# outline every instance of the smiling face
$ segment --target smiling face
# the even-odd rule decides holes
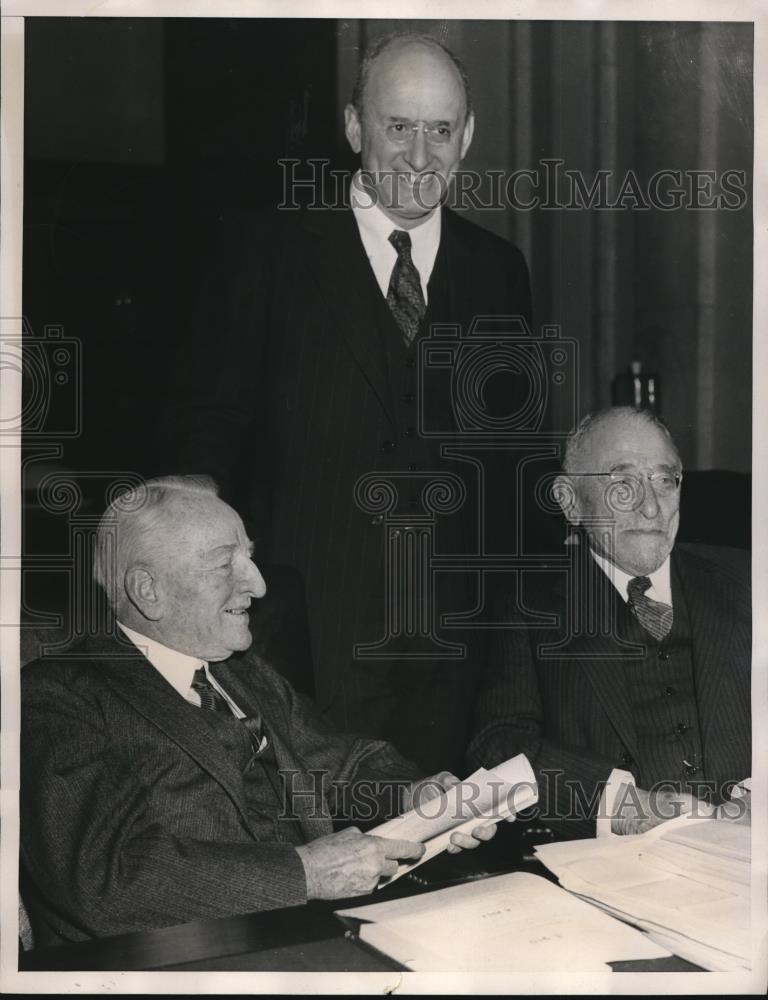
[[[566,512],[569,522],[584,526],[595,550],[631,576],[645,576],[659,568],[672,550],[679,525],[679,489],[673,489],[667,496],[663,484],[655,487],[646,477],[654,473],[661,477],[672,477],[681,470],[679,457],[669,437],[659,428],[639,418],[622,415],[603,420],[588,433],[578,450],[568,474],[574,496],[574,503]],[[602,475],[579,475],[579,473],[602,473]]]
[[[234,510],[212,494],[183,494],[169,502],[169,508],[163,520],[163,537],[158,547],[153,573],[158,598],[154,632],[161,643],[179,651],[211,662],[225,659],[234,651],[247,649],[252,641],[247,610],[253,597],[262,597],[266,591],[264,580],[251,558],[252,547],[241,520]]]
[[[373,193],[380,208],[401,228],[412,228],[433,211],[447,193],[449,180],[464,156],[471,141],[474,124],[473,116],[466,113],[466,99],[460,75],[448,56],[439,49],[418,41],[390,45],[378,56],[371,67],[364,93],[362,116],[351,104],[345,110],[346,134],[353,151],[361,154],[363,182]],[[445,141],[430,143],[422,127],[428,126]],[[413,122],[423,126],[411,136],[408,128]],[[408,138],[403,142],[395,141],[404,135]]]

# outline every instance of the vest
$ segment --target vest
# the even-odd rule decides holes
[[[246,810],[250,819],[257,825],[268,821],[273,832],[272,839],[279,842],[301,845],[307,842],[297,819],[282,815],[284,803],[281,779],[271,739],[264,751],[255,756],[250,736],[242,721],[227,713],[201,710],[201,714],[227,752],[228,756],[236,762],[242,778]]]
[[[644,658],[626,660],[625,673],[639,751],[639,760],[633,761],[625,754],[623,765],[631,765],[639,785],[649,790],[658,782],[674,782],[676,788],[702,797],[701,783],[706,777],[696,699],[690,623],[681,586],[673,570],[672,593],[674,616],[672,630],[659,642],[640,625],[625,602],[619,600],[619,628],[627,640],[645,645]]]

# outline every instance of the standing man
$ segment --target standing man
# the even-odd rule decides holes
[[[698,798],[716,806],[729,798],[731,787],[751,774],[750,678],[751,674],[751,613],[747,553],[694,545],[676,545],[682,469],[677,450],[665,426],[651,413],[618,406],[585,417],[567,443],[563,474],[557,482],[558,499],[570,524],[576,528],[568,571],[532,570],[505,599],[501,613],[510,626],[498,631],[476,708],[475,733],[468,755],[472,766],[489,765],[525,751],[538,775],[542,820],[573,836],[589,836],[602,819],[616,832],[640,832],[673,814],[670,794],[691,809]],[[530,615],[548,618],[552,625],[530,625]]]
[[[395,741],[406,754],[428,770],[460,761],[468,730],[468,714],[476,685],[471,635],[465,656],[453,659],[431,649],[427,658],[413,659],[422,636],[402,634],[400,645],[374,660],[354,648],[384,639],[390,609],[385,592],[385,530],[383,514],[364,509],[354,490],[361,477],[374,472],[394,485],[396,514],[424,518],[424,498],[431,479],[449,472],[465,481],[466,498],[435,518],[434,552],[458,555],[476,550],[479,520],[477,471],[470,465],[441,455],[440,440],[420,434],[421,421],[450,438],[457,430],[451,391],[436,391],[419,369],[419,344],[434,324],[451,325],[465,336],[477,316],[517,316],[529,321],[530,297],[526,265],[518,249],[441,206],[451,179],[471,144],[475,124],[466,77],[458,60],[432,37],[402,34],[381,40],[364,57],[351,104],[345,110],[346,136],[362,167],[350,183],[350,208],[278,213],[275,220],[244,221],[224,234],[201,316],[203,337],[197,381],[176,413],[180,471],[211,473],[240,508],[257,542],[269,537],[268,560],[300,569],[306,586],[318,702],[335,722]],[[465,641],[467,636],[439,626],[443,614],[471,610],[478,602],[477,581],[470,573],[438,573],[428,611],[443,642]]]

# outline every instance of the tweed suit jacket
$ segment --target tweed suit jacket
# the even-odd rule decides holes
[[[611,769],[618,767],[638,775],[653,771],[653,762],[644,759],[637,741],[627,671],[634,651],[617,630],[606,626],[619,620],[621,597],[582,544],[574,547],[569,571],[529,573],[519,596],[510,590],[501,600],[501,617],[512,625],[497,632],[475,709],[475,732],[468,751],[469,766],[490,765],[521,752],[528,754],[540,782],[539,808],[544,821],[574,837],[594,834],[594,811],[584,819],[573,818],[567,780],[581,786],[584,804],[595,804]],[[672,571],[680,582],[691,626],[694,681],[703,754],[703,779],[719,787],[740,780],[751,774],[750,680],[751,674],[751,611],[747,554],[736,550],[680,544],[672,552]],[[571,816],[564,825],[556,819]]]
[[[384,589],[385,532],[381,518],[355,502],[355,484],[365,473],[408,470],[404,450],[419,419],[414,401],[410,415],[398,391],[387,354],[388,338],[401,338],[369,263],[351,210],[282,212],[278,220],[262,217],[224,225],[197,316],[202,341],[172,413],[173,450],[178,471],[211,474],[246,521],[256,545],[256,559],[293,566],[302,573],[306,591],[318,703],[341,728],[361,724],[365,731],[391,740],[430,771],[460,764],[475,678],[466,661],[404,662],[400,667],[353,657],[354,644],[378,642],[385,630]],[[527,265],[515,246],[443,209],[441,240],[429,286],[425,331],[435,323],[454,324],[466,335],[476,316],[531,316]],[[470,501],[459,512],[437,518],[435,551],[464,551],[464,530],[476,518]],[[424,443],[418,466],[462,474],[469,465],[440,455],[440,441]],[[452,594],[468,584],[457,574],[445,574],[440,583],[452,591],[440,610],[466,610],[474,606],[474,592]],[[425,388],[424,406],[437,396]],[[499,383],[511,374],[500,370]],[[456,428],[446,427],[446,441]]]
[[[80,940],[178,923],[199,917],[231,915],[306,902],[305,872],[294,845],[277,841],[275,814],[256,815],[246,808],[242,772],[195,707],[186,701],[139,652],[109,636],[85,641],[64,660],[36,660],[22,671],[21,790],[21,860],[27,906],[54,939]],[[387,744],[335,733],[312,705],[264,662],[247,654],[212,666],[213,674],[247,714],[260,713],[271,736],[279,769],[290,774],[291,803],[306,842],[333,831],[326,782],[414,780],[420,773]],[[47,935],[36,929],[36,939],[43,944]]]

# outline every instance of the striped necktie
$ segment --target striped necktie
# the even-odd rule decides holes
[[[220,693],[210,682],[207,676],[205,669],[202,667],[196,670],[193,676],[191,687],[199,696],[202,708],[208,710],[233,714],[226,700]]]
[[[635,577],[630,580],[627,587],[630,608],[641,625],[658,641],[662,640],[670,631],[673,623],[673,608],[668,604],[656,601],[646,596],[646,591],[652,586],[649,577]]]
[[[195,671],[191,685],[200,698],[202,709],[227,713],[233,718],[236,717],[227,701],[215,687],[211,684],[204,668],[200,667]],[[269,742],[264,733],[262,718],[257,715],[238,719],[247,730],[255,756],[265,750]]]
[[[397,252],[398,256],[392,271],[387,296],[387,303],[404,336],[405,341],[408,346],[413,342],[426,311],[426,307],[419,273],[413,262],[411,255],[411,238],[408,232],[401,230],[393,230],[388,239]]]

